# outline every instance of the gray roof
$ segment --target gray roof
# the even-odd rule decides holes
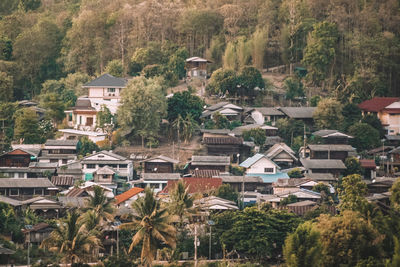
[[[179,162],[179,161],[168,157],[166,156],[161,155],[154,157],[141,161],[144,162],[153,162],[151,161],[157,162],[158,159],[164,161],[169,162],[174,164],[178,164]]]
[[[296,202],[297,203],[293,203],[286,205],[289,207],[305,206],[313,206],[319,204],[313,201],[308,200],[297,202]]]
[[[86,98],[78,98],[74,107],[71,108],[74,110],[96,110],[94,109],[96,108],[92,107],[90,99]]]
[[[258,111],[263,115],[266,116],[284,116],[285,114],[277,108],[275,107],[261,107],[257,108],[253,108]]]
[[[0,255],[10,255],[15,253],[15,251],[7,248],[3,248],[5,247],[0,246]]]
[[[225,175],[221,175],[217,177],[220,178],[221,178],[223,183],[242,183],[244,178],[244,181],[247,183],[263,183],[263,181],[261,177],[257,176],[239,176]]]
[[[390,141],[400,141],[400,135],[385,135],[385,138]]]
[[[81,208],[86,207],[88,202],[86,197],[73,197],[59,196],[58,199],[59,202],[62,203],[63,206],[68,207],[74,207]]]
[[[141,176],[142,180],[179,180],[181,177],[180,173],[142,173]]]
[[[46,169],[56,169],[58,166],[58,162],[32,162],[29,164],[29,168],[33,168]]]
[[[253,156],[248,158],[239,165],[240,167],[249,168],[254,164],[260,160],[260,159],[265,158],[269,161],[276,166],[277,169],[280,169],[280,167],[265,155],[260,153],[258,153]]]
[[[107,73],[106,73],[95,79],[90,82],[89,82],[82,86],[85,88],[90,87],[98,87],[121,88],[125,88],[127,83],[127,80],[122,78],[115,77]]]
[[[341,160],[325,159],[306,159],[302,158],[300,160],[303,166],[307,169],[346,169],[346,167],[342,161]]]
[[[265,145],[272,145],[282,142],[282,138],[278,136],[267,136],[265,141]]]
[[[307,147],[312,151],[346,151],[350,152],[355,151],[355,147],[354,149],[351,145],[337,144],[323,144],[311,145],[311,144]]]
[[[212,105],[206,108],[206,110],[214,111],[215,110],[219,109],[228,104],[231,104],[228,102],[219,102],[219,103]]]
[[[279,110],[283,112],[285,114],[290,118],[305,119],[313,118],[313,114],[316,108],[317,107],[280,107]]]
[[[315,136],[326,137],[342,137],[353,138],[353,137],[343,133],[337,130],[332,130],[324,129],[311,133]]]
[[[0,196],[0,202],[3,202],[8,204],[14,207],[22,205],[21,204],[21,202],[17,200],[3,196]]]
[[[105,164],[109,163],[112,164],[117,162],[113,160],[106,160],[98,159],[94,160],[88,159],[91,157],[98,154],[104,154],[106,155],[117,159],[123,161],[132,162],[125,157],[106,150],[102,150],[102,151],[87,156],[82,159],[81,162],[86,162],[95,163],[99,162],[100,163],[105,163]]]
[[[0,178],[0,188],[41,188],[45,187],[46,188],[51,187],[55,187],[50,181],[49,179],[45,178]]]
[[[303,175],[309,179],[316,181],[335,181],[338,179],[334,177],[333,174],[329,173],[307,173]]]
[[[54,140],[50,139],[46,141],[45,146],[75,146],[77,145],[79,141],[77,140]]]
[[[193,155],[192,157],[191,164],[196,166],[205,165],[209,165],[218,166],[222,165],[226,166],[230,165],[230,157],[228,156],[199,156]]]

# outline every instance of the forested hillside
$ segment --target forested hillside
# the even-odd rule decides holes
[[[66,77],[61,84],[76,95],[80,95],[77,85],[87,80],[87,75],[92,76],[105,72],[107,67],[120,70],[122,76],[132,76],[147,68],[147,73],[161,72],[172,86],[182,76],[183,60],[186,56],[203,56],[213,61],[212,70],[222,66],[237,69],[247,65],[253,65],[260,69],[285,64],[289,66],[300,65],[306,67],[308,72],[306,79],[308,87],[320,87],[339,99],[350,99],[353,103],[374,96],[400,95],[400,0],[194,0],[2,0],[0,4],[0,101],[27,99],[39,95],[46,80],[59,80]]]

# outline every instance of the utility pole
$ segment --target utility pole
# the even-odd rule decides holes
[[[245,175],[243,173],[242,180],[242,209],[244,209],[244,183],[245,183],[244,179]]]
[[[304,130],[303,135],[304,133],[303,140],[303,158],[305,158],[306,142],[307,137],[306,134],[306,127],[304,123]]]
[[[194,227],[194,235],[195,233],[194,242],[194,250],[195,248],[194,255],[195,267],[197,267],[197,242],[198,244],[197,239],[197,225],[195,222]]]

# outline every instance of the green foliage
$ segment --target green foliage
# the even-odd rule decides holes
[[[316,23],[313,30],[310,34],[309,38],[307,41],[307,45],[304,51],[304,55],[303,62],[306,66],[308,71],[307,79],[318,85],[327,78],[332,64],[334,63],[334,59],[336,55],[336,48],[337,42],[339,38],[338,30],[336,24],[324,21],[325,22]]]
[[[288,172],[288,176],[291,178],[299,178],[303,177],[303,175],[300,168],[295,168],[293,169]]]
[[[288,78],[286,78],[284,82],[284,87],[286,90],[286,99],[293,100],[299,97],[303,97],[305,96],[302,82],[296,78],[290,77]]]
[[[265,83],[261,75],[260,71],[253,67],[248,66],[244,66],[241,70],[237,78],[238,79],[239,91],[239,95],[244,96],[250,97],[254,97],[257,93],[257,89],[261,91],[265,89]]]
[[[19,0],[18,8],[23,11],[26,12],[30,10],[34,10],[40,7],[41,3],[41,0]]]
[[[327,215],[322,215],[318,218],[318,222],[316,228],[320,233],[320,240],[322,247],[322,262],[320,266],[356,266],[357,263],[370,257],[373,257],[379,259],[382,254],[381,244],[382,242],[382,236],[365,220],[361,218],[357,212],[349,211],[344,211],[342,215],[343,216],[331,217]]]
[[[360,121],[362,117],[360,108],[355,104],[353,103],[349,103],[345,105],[344,104],[342,111],[343,119],[344,117],[342,129],[347,132],[350,126],[351,126],[356,123],[360,122]]]
[[[98,151],[100,150],[98,146],[93,142],[86,137],[82,137],[79,142],[78,144],[77,151],[78,155],[85,156],[92,153],[94,151]]]
[[[320,236],[319,232],[315,230],[313,226],[309,221],[298,226],[295,232],[291,234],[286,238],[285,243],[283,250],[283,254],[285,261],[287,267],[292,267],[319,266],[322,260],[321,256],[322,248],[319,238]]]
[[[234,71],[230,69],[223,69],[221,68],[214,71],[206,88],[209,94],[220,94],[224,95],[228,93],[233,96],[233,95],[237,93],[237,79],[235,71]]]
[[[225,129],[229,128],[230,123],[226,116],[219,113],[220,112],[215,112],[212,117],[214,122],[215,128],[218,129]]]
[[[184,118],[187,114],[191,114],[193,119],[198,122],[203,110],[204,102],[201,98],[197,96],[192,94],[192,92],[188,91],[181,92],[175,93],[172,97],[167,100],[167,117],[170,122],[173,122],[180,114]]]
[[[244,175],[245,171],[245,169],[243,167],[235,166],[230,165],[229,168],[229,172],[233,175],[241,176]]]
[[[163,91],[162,80],[154,78],[150,79],[147,79],[143,77],[138,77],[131,79],[127,86],[127,89],[122,92],[122,105],[118,108],[117,117],[118,124],[124,129],[132,131],[134,136],[142,138],[142,144],[144,147],[144,139],[151,136],[155,137],[158,133],[162,117],[166,114],[167,103]]]
[[[96,126],[104,130],[107,126],[113,124],[113,116],[108,108],[104,105],[102,105],[100,111],[97,113],[96,118]]]
[[[221,198],[236,202],[238,201],[239,193],[233,190],[233,188],[228,184],[223,184],[223,185],[219,187],[215,193],[216,196]]]
[[[319,95],[315,95],[311,97],[310,102],[310,106],[313,107],[317,107],[319,102],[321,99],[321,97]]]
[[[301,221],[296,216],[285,211],[279,210],[275,210],[265,211],[257,209],[257,207],[249,207],[241,211],[236,213],[232,221],[229,225],[233,225],[230,229],[222,233],[221,237],[221,241],[228,251],[232,251],[234,249],[240,253],[244,253],[253,260],[261,261],[266,260],[266,257],[276,255],[281,252],[282,247],[287,234],[294,230]]]
[[[354,174],[343,177],[341,186],[338,190],[340,202],[339,206],[341,210],[362,211],[365,206],[367,201],[365,197],[367,194],[367,185],[361,180],[361,176],[357,174]]]
[[[46,93],[48,94],[40,95],[40,106],[47,110],[46,115],[49,119],[53,120],[54,123],[57,123],[61,121],[65,118],[64,109],[65,109],[64,105],[64,101],[61,99],[59,94],[55,93]]]
[[[0,71],[0,102],[8,102],[12,101],[13,97],[13,78],[6,73]]]
[[[264,130],[260,128],[256,128],[244,131],[243,132],[243,137],[245,141],[252,141],[258,146],[263,146],[265,143],[266,137],[265,130]]]
[[[175,185],[170,195],[170,204],[168,208],[171,215],[175,215],[178,216],[180,223],[181,228],[183,226],[183,222],[187,217],[191,211],[191,209],[193,205],[194,197],[190,195],[189,194],[188,188],[183,180],[179,180]]]
[[[14,140],[22,140],[23,143],[28,144],[35,144],[42,143],[42,139],[41,132],[39,126],[39,122],[38,117],[36,113],[33,109],[29,108],[24,108],[19,110],[15,113],[15,117]]]
[[[284,139],[285,143],[290,144],[292,144],[293,140],[292,139],[298,136],[302,136],[304,132],[304,123],[301,121],[293,119],[289,119],[285,118],[283,119],[278,119],[276,122],[276,126],[278,129],[278,135]]]
[[[278,203],[282,206],[285,206],[289,204],[295,203],[299,200],[297,200],[297,196],[289,194],[290,195],[286,198],[282,199],[280,203]]]
[[[399,211],[400,209],[400,179],[397,179],[395,183],[392,186],[390,190],[391,194],[390,197],[390,201],[391,205],[395,210]]]
[[[319,102],[317,107],[313,114],[313,117],[317,125],[321,129],[340,129],[344,119],[342,113],[342,108],[343,110],[342,104],[338,101],[332,98],[326,98],[319,101]]]
[[[386,132],[386,130],[384,129],[380,120],[377,116],[376,114],[366,114],[361,120],[362,123],[364,123],[368,124],[379,132],[380,138],[383,138]]]
[[[345,159],[345,167],[346,165],[345,175],[357,174],[361,174],[362,172],[361,164],[360,163],[358,159],[359,158],[353,157],[349,157]]]
[[[357,123],[351,126],[350,126],[348,131],[350,135],[354,137],[350,142],[358,151],[361,151],[378,147],[380,144],[380,140],[379,131],[368,124],[366,123]]]
[[[157,64],[153,64],[151,65],[147,65],[143,68],[142,73],[146,78],[150,78],[160,76],[163,74],[164,74],[164,70],[161,65]]]
[[[118,77],[123,77],[124,73],[124,67],[121,60],[113,60],[109,62],[108,61],[105,72],[108,73],[113,76]]]
[[[0,37],[0,60],[11,60],[13,47],[12,46],[12,42],[9,38],[5,37]]]

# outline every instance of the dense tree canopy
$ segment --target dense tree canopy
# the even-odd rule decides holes
[[[195,95],[190,91],[185,91],[176,93],[170,98],[167,101],[167,117],[170,122],[173,122],[180,114],[184,119],[187,114],[191,114],[194,120],[198,121],[202,113],[204,104],[203,100],[199,97]]]

